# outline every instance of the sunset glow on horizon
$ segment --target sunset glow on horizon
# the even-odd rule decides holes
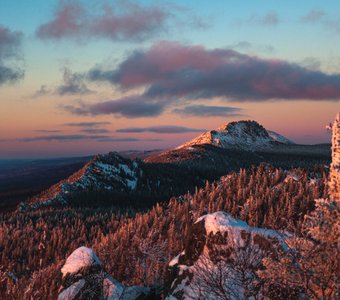
[[[207,130],[211,130],[231,121],[242,120],[255,120],[268,129],[279,133],[297,143],[306,144],[330,143],[330,136],[325,127],[340,109],[340,57],[337,53],[340,48],[340,3],[321,3],[317,1],[278,1],[270,3],[266,1],[223,1],[213,4],[206,1],[95,1],[57,1],[51,0],[23,1],[2,0],[0,7],[0,159],[15,158],[36,158],[80,156],[112,151],[164,149],[175,147]]]

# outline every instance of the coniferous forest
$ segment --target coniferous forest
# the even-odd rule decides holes
[[[195,220],[202,215],[219,211],[229,212],[233,217],[246,221],[250,226],[283,230],[291,230],[300,236],[305,217],[315,209],[315,199],[327,196],[327,170],[322,166],[317,166],[312,170],[298,169],[282,170],[264,164],[259,166],[233,172],[214,182],[209,182],[202,188],[155,206],[151,210],[138,211],[122,207],[100,208],[67,208],[55,209],[51,208],[19,214],[7,213],[1,215],[0,239],[1,253],[1,299],[56,299],[61,282],[60,269],[65,258],[77,247],[85,245],[93,248],[103,263],[106,271],[116,279],[128,285],[152,286],[161,294],[164,289],[169,260],[182,251],[191,233],[190,228]]]

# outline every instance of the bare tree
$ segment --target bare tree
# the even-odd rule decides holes
[[[151,284],[157,286],[162,284],[161,277],[162,273],[161,266],[161,262],[166,262],[168,258],[167,255],[167,241],[154,241],[151,239],[146,239],[144,240],[140,240],[138,244],[139,255],[138,259],[140,262],[142,274],[141,275],[143,284],[147,286]]]
[[[222,249],[216,257],[218,259],[211,258],[207,252],[203,254],[191,269],[193,275],[191,283],[187,290],[188,296],[194,299],[238,300],[245,299],[259,299],[262,281],[258,276],[256,271],[260,268],[263,255],[259,248],[256,246],[249,245],[243,248],[233,249],[232,253],[226,256]]]

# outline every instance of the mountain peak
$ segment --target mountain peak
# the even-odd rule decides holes
[[[263,126],[256,121],[252,120],[242,120],[238,121],[235,121],[229,122],[224,125],[223,125],[216,129],[217,130],[232,130],[230,131],[234,130],[239,127],[250,128],[256,128],[260,129],[265,130]]]
[[[266,139],[270,137],[267,131],[262,125],[255,121],[251,120],[240,120],[242,121],[238,121],[230,122],[223,126],[216,129],[217,132],[221,131],[229,132],[227,133],[232,134],[241,138],[244,137],[244,138],[251,137],[257,138],[261,137]]]
[[[230,122],[214,130],[208,131],[177,148],[182,148],[196,145],[209,144],[223,148],[232,148],[248,150],[254,150],[270,148],[272,146],[277,143],[286,144],[292,144],[292,142],[283,136],[275,132],[267,130],[260,124],[258,122],[250,120],[243,120],[239,121]]]

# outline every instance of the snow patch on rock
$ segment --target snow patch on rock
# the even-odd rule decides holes
[[[89,267],[96,265],[101,265],[99,258],[97,256],[92,249],[83,246],[72,252],[72,253],[67,259],[64,265],[61,270],[63,277],[67,274],[74,274],[79,272],[82,268]]]
[[[58,300],[98,299],[107,300],[142,300],[147,298],[151,293],[151,289],[146,287],[138,286],[126,286],[114,279],[106,273],[99,259],[93,250],[84,246],[75,250],[67,259],[61,270],[63,274],[61,292],[58,297]]]
[[[195,223],[197,223],[204,220],[205,229],[207,234],[211,233],[215,234],[218,232],[225,233],[223,232],[228,232],[229,236],[234,236],[236,242],[240,245],[241,237],[241,231],[244,230],[252,234],[259,234],[266,237],[279,239],[280,240],[282,239],[282,235],[277,232],[278,231],[248,226],[246,222],[234,218],[229,214],[221,211],[205,215],[199,218]]]

